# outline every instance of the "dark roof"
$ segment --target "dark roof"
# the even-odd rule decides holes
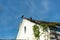
[[[39,24],[43,23],[46,24],[57,24],[55,25],[60,26],[60,23],[58,22],[50,22],[44,21],[34,20],[31,18],[27,18],[23,17],[23,19],[26,19],[34,23]]]

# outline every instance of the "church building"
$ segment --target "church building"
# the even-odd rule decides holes
[[[31,17],[30,18],[27,18],[22,16],[21,18],[22,19],[22,22],[20,23],[19,29],[16,40],[18,39],[20,39],[20,40],[60,40],[60,27],[59,26],[60,26],[60,23],[55,23],[55,22],[38,21],[38,20],[34,20],[34,19],[32,19]],[[46,30],[44,31],[42,30],[43,29],[42,26],[40,24],[49,24],[49,27],[46,27]],[[51,24],[53,25],[55,24],[56,25],[56,27],[50,27]],[[37,29],[36,28],[39,28],[39,30]],[[34,30],[34,27],[36,27]],[[36,25],[36,26],[33,25]],[[34,31],[37,30],[37,31]],[[36,27],[37,26],[37,27]]]

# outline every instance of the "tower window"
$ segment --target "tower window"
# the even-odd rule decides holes
[[[26,33],[26,25],[24,28],[24,33]]]

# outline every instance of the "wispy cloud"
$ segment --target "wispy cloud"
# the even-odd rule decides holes
[[[34,13],[37,8],[37,7],[33,0],[27,0],[26,3],[26,4],[28,7],[28,14],[33,15],[34,15]]]
[[[40,7],[41,5],[40,13],[46,13],[50,10],[49,5],[49,0],[42,0],[41,3]]]
[[[42,0],[38,2],[37,2],[33,0],[26,0],[25,3],[28,7],[27,15],[32,16],[37,16],[39,19],[39,16],[41,20],[42,19],[49,18],[47,17],[48,15],[49,10],[50,12],[49,4],[50,4],[49,0]],[[37,1],[38,1],[39,0],[37,0]],[[38,5],[38,3],[39,3],[39,4]],[[23,9],[24,11],[24,8]]]

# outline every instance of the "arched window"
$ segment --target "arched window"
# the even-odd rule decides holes
[[[24,28],[24,33],[26,33],[26,25]]]

